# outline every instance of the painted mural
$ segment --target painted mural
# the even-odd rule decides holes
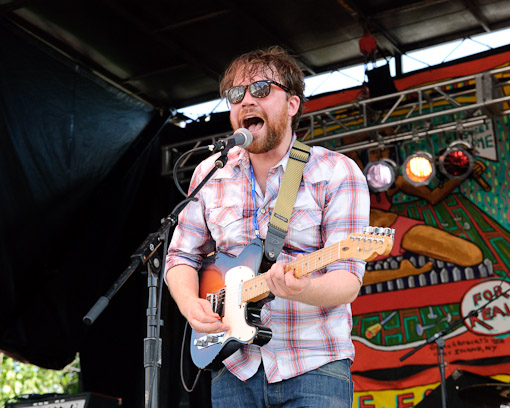
[[[480,376],[482,382],[510,382],[510,172],[510,118],[501,115],[470,135],[478,151],[471,175],[463,180],[437,180],[429,186],[412,186],[401,175],[388,191],[371,194],[371,225],[395,228],[396,233],[392,252],[387,256],[377,258],[368,264],[362,292],[353,305],[353,337],[356,349],[356,361],[352,368],[355,385],[355,407],[364,408],[412,407],[426,401],[427,395],[440,385],[441,352],[447,378],[459,372]],[[454,141],[458,133],[446,136]],[[354,158],[362,165],[362,160],[354,154]],[[400,150],[399,155],[407,153]]]
[[[371,225],[394,228],[396,232],[392,251],[389,255],[377,258],[367,264],[363,288],[353,305],[353,339],[356,349],[356,358],[352,370],[355,387],[355,408],[441,407],[441,366],[448,388],[453,380],[457,386],[450,391],[457,400],[447,406],[463,406],[466,398],[477,407],[494,397],[487,388],[488,384],[510,383],[510,120],[508,103],[501,107],[507,114],[492,113],[483,124],[466,129],[462,128],[396,144],[383,144],[371,150],[346,153],[362,168],[369,162],[387,158],[401,165],[404,158],[414,151],[433,149],[436,156],[452,142],[459,139],[468,140],[475,150],[472,171],[466,179],[450,179],[438,173],[428,186],[413,186],[400,175],[389,190],[371,194]],[[422,71],[393,81],[399,91],[465,76],[474,75],[510,64],[510,52],[504,51],[471,60]],[[363,97],[357,88],[308,101],[305,111],[311,112],[348,103]],[[442,91],[460,91],[454,104],[477,103],[476,98],[461,91],[477,85],[472,80],[460,79]],[[503,95],[510,95],[510,73],[499,74]],[[433,119],[431,124],[454,123],[460,118],[446,114]],[[428,107],[436,112],[453,106],[444,100]],[[354,115],[348,125],[360,130],[363,125],[362,119]],[[389,122],[410,114],[397,108],[389,118]],[[389,128],[377,134],[381,138],[390,136],[395,129]],[[327,128],[328,134],[342,131],[336,124]],[[337,118],[349,118],[348,112],[339,108]],[[370,136],[360,134],[353,140],[341,139],[353,143]],[[480,384],[481,388],[470,394],[470,386],[465,384]],[[313,137],[321,137],[325,132],[318,127]],[[487,112],[470,112],[473,116]],[[332,142],[331,148],[339,147]]]

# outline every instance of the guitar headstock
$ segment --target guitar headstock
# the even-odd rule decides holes
[[[364,228],[362,234],[358,234],[354,233],[349,235],[348,238],[342,241],[342,252],[349,252],[349,257],[355,258],[367,261],[374,259],[377,255],[388,255],[391,251],[393,245],[395,230],[390,228],[375,227],[369,226]],[[345,258],[345,253],[343,255]]]

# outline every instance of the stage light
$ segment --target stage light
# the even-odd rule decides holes
[[[473,168],[473,155],[469,152],[473,150],[468,143],[463,141],[455,141],[448,146],[448,148],[439,156],[439,165],[440,171],[450,179],[463,179],[469,175]]]
[[[389,189],[393,184],[395,180],[396,176],[396,164],[392,161],[388,159],[383,159],[376,162],[372,162],[368,163],[364,170],[368,185],[371,190],[377,192],[385,191]]]
[[[420,151],[408,157],[407,158],[402,166],[402,171],[405,179],[410,183],[416,186],[427,185],[435,175],[435,166],[433,162],[433,158],[431,154],[427,152]]]

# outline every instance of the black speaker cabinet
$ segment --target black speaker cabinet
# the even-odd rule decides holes
[[[35,407],[46,408],[118,408],[122,406],[122,401],[119,399],[98,394],[92,393],[80,393],[76,394],[67,394],[57,395],[51,394],[47,396],[43,395],[39,396],[31,396],[25,399],[19,399],[17,402],[4,404],[6,408],[31,408]]]
[[[487,377],[461,370],[455,370],[450,377],[446,379],[447,408],[499,408],[501,404],[508,400],[501,396],[494,393],[501,392],[500,387],[506,387],[510,385]],[[415,408],[442,408],[441,389],[441,385],[440,385],[423,399]]]
[[[372,98],[392,94],[398,92],[394,84],[393,79],[390,74],[389,66],[388,64],[374,68],[365,72],[368,78],[368,86],[370,93],[370,98]],[[370,103],[371,108],[377,111],[388,109],[396,102],[397,98],[392,98],[384,100]]]

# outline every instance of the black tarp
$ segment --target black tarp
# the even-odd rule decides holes
[[[143,406],[144,381],[143,358],[143,340],[146,335],[147,287],[143,267],[132,275],[92,326],[82,324],[82,318],[99,297],[107,291],[129,264],[133,253],[148,235],[158,229],[160,219],[167,215],[177,197],[170,180],[160,177],[161,138],[173,138],[177,132],[160,112],[113,87],[10,24],[0,19],[0,344],[0,349],[21,360],[47,368],[62,369],[79,351],[81,360],[81,391],[91,391],[122,398],[125,407]],[[185,396],[177,373],[183,322],[165,289],[163,300],[165,319],[162,406],[178,406]]]

